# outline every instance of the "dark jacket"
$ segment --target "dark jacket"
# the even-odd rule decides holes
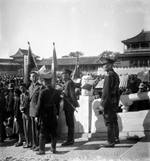
[[[16,117],[18,119],[22,118],[22,115],[20,109],[20,100],[19,96],[15,96],[14,99],[14,117]]]
[[[44,121],[44,124],[50,128],[56,127],[57,123],[57,117],[55,117],[59,114],[59,110],[60,100],[61,99],[59,94],[58,91],[49,86],[44,89],[42,89],[39,95],[37,106],[37,111],[36,116],[39,117],[40,121],[41,119],[43,123]]]
[[[7,114],[8,116],[6,117],[13,116],[14,114],[14,95],[13,91],[10,91],[6,97],[6,108]]]
[[[108,71],[106,76],[105,76],[103,88],[102,93],[102,103],[101,101],[103,108],[104,106],[104,113],[115,112],[116,112],[118,106],[119,100],[119,76],[115,73],[113,69],[109,71]]]
[[[79,107],[79,106],[76,95],[75,90],[75,86],[74,82],[70,79],[71,80],[66,81],[64,85],[64,91],[63,89],[64,97],[65,98],[75,107]],[[67,103],[65,100],[65,99],[63,100]]]
[[[5,106],[6,103],[4,94],[4,90],[2,89],[0,89],[0,119],[4,118],[2,119],[4,119],[6,115],[6,111]]]

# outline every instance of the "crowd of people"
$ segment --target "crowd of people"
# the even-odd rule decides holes
[[[24,84],[22,78],[17,78],[13,76],[9,77],[5,75],[6,76],[1,76],[0,91],[0,143],[4,142],[6,138],[17,138],[17,141],[14,146],[23,146],[23,148],[29,148],[36,152],[40,155],[45,154],[45,144],[48,139],[52,140],[51,141],[51,151],[56,154],[57,132],[57,123],[59,115],[59,110],[61,105],[64,111],[66,119],[66,123],[68,127],[68,133],[67,140],[61,144],[62,146],[66,146],[74,144],[74,112],[76,107],[79,106],[76,96],[75,91],[75,85],[71,78],[71,71],[67,69],[62,72],[61,79],[61,86],[59,78],[59,89],[54,88],[52,81],[52,74],[49,72],[41,74],[35,71],[31,72],[30,77],[31,82],[29,88]]]

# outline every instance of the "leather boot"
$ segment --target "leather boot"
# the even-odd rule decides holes
[[[56,144],[57,140],[54,136],[52,139],[51,148],[52,153],[56,153]]]
[[[74,128],[70,128],[69,126],[68,131],[67,143],[68,142],[74,143]]]
[[[39,140],[39,151],[35,154],[41,155],[45,154],[45,140],[43,135],[40,135]]]

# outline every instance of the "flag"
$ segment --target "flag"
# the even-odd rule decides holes
[[[28,84],[29,82],[29,77],[30,73],[33,69],[37,69],[37,65],[34,57],[31,50],[30,43],[28,42],[29,47],[28,48],[28,54],[25,61],[25,58],[24,61],[24,83]]]
[[[52,86],[55,87],[56,83],[56,77],[57,63],[57,58],[56,53],[55,44],[53,41],[53,53],[51,66],[52,78]]]
[[[32,53],[29,41],[28,43],[29,47],[28,52],[28,66],[29,74],[33,69],[37,69],[37,65],[35,59],[35,58]]]
[[[75,68],[73,72],[72,73],[72,80],[77,81],[79,78],[80,80],[80,75],[79,62],[79,57],[77,55],[77,58]]]
[[[44,64],[38,71],[39,74],[47,71],[46,66]]]

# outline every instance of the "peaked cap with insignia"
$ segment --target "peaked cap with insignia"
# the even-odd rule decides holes
[[[98,62],[102,65],[109,64],[110,63],[114,63],[117,59],[118,54],[117,53],[109,52],[105,51],[107,52],[103,52],[100,56]]]

